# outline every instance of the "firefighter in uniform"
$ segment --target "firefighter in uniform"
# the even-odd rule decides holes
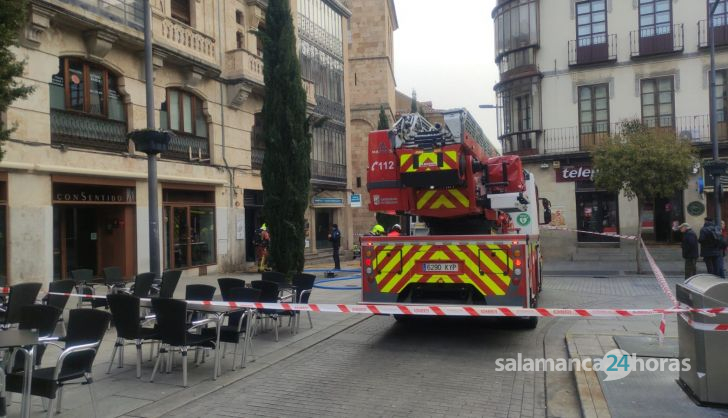
[[[270,235],[267,229],[267,225],[264,223],[256,232],[256,238],[254,243],[256,252],[256,264],[258,272],[266,271],[267,267],[268,249],[270,242]]]
[[[396,224],[392,226],[392,227],[387,235],[387,236],[392,237],[397,237],[401,236],[401,226],[398,224]]]

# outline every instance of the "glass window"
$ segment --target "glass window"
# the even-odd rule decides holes
[[[161,126],[182,133],[194,135],[205,139],[208,135],[207,119],[204,113],[203,105],[203,101],[197,97],[185,91],[171,88],[167,90],[167,101],[163,103],[160,115]]]
[[[648,127],[670,127],[674,126],[674,81],[672,76],[652,79],[645,79],[641,81],[642,120]]]
[[[105,68],[76,59],[60,58],[59,63],[59,72],[53,76],[50,85],[50,108],[55,109],[64,110],[64,109],[96,115],[119,121],[126,121],[124,101],[118,90],[118,79]]]
[[[578,46],[586,46],[594,44],[601,44],[606,42],[606,36],[607,26],[604,0],[593,0],[577,3],[577,28]]]
[[[533,0],[522,0],[520,1],[513,1],[505,4],[496,11],[495,25],[497,54],[500,55],[510,50],[534,45],[538,43],[537,17],[537,3]]]
[[[85,99],[84,79],[85,81],[84,72],[84,67],[83,63],[76,61],[72,61],[70,64],[68,69],[70,85],[70,108],[79,111],[85,111]]]
[[[672,0],[640,0],[639,11],[640,37],[650,37],[658,35],[662,35],[671,33],[671,4]]]
[[[728,106],[726,106],[726,100],[728,100],[728,93],[726,89],[727,85],[726,81],[728,77],[728,70],[722,70],[716,71],[715,86],[715,93],[717,117],[717,122],[725,122],[728,118],[726,112],[728,110]]]
[[[215,232],[214,207],[190,207],[191,259],[191,265],[203,265],[214,264],[215,260],[214,252],[215,246]]]
[[[175,19],[184,23],[188,25],[191,23],[191,13],[190,0],[171,0],[171,16]]]
[[[580,134],[601,133],[609,133],[608,87],[605,83],[600,85],[584,86],[579,87],[579,124]]]

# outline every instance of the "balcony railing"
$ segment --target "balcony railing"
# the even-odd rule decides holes
[[[50,111],[51,127],[51,143],[55,145],[71,146],[116,152],[125,152],[129,149],[126,137],[127,131],[127,126],[125,122],[90,116],[80,113],[55,109]]]
[[[346,182],[346,165],[317,160],[311,160],[311,177],[314,182],[332,183],[344,185]]]
[[[630,49],[632,58],[661,54],[679,52],[683,51],[684,47],[684,33],[682,24],[674,25],[658,25],[654,27],[643,28],[637,31],[630,32]]]
[[[543,130],[543,154],[553,154],[591,151],[594,147],[613,134],[621,133],[622,123],[612,123],[607,126],[597,126],[598,132],[580,133],[579,127],[568,127]],[[673,130],[679,137],[689,141],[694,144],[710,144],[710,124],[708,115],[691,116],[652,118],[646,119],[642,121],[647,127]],[[718,121],[717,138],[721,141],[728,140],[728,121]]]
[[[530,155],[538,154],[537,141],[540,131],[541,130],[530,130],[526,131],[522,131],[500,136],[499,139],[502,145],[503,154]]]
[[[59,0],[61,2],[77,6],[96,14],[138,30],[143,30],[144,21],[143,0]]]
[[[208,61],[216,62],[216,43],[215,39],[187,25],[169,17],[163,16],[159,16],[155,14],[155,19],[161,19],[161,21],[155,21],[153,27],[155,40],[160,39],[172,46],[198,58]]]
[[[600,35],[592,35],[569,41],[568,46],[569,62],[569,66],[585,65],[613,61],[617,61],[617,35],[598,34]]]
[[[161,154],[163,158],[184,161],[197,161],[209,163],[210,155],[209,139],[179,132],[175,132],[170,142],[168,151]]]
[[[725,16],[714,17],[715,45],[718,46],[724,46],[728,45],[728,22]],[[709,47],[709,43],[708,20],[702,20],[698,22],[699,38],[699,48],[705,48]]]
[[[262,58],[244,49],[230,50],[226,53],[225,70],[228,79],[244,79],[259,85],[264,85],[263,64]]]
[[[252,169],[258,170],[262,169],[265,150],[261,148],[252,148],[251,153],[251,161]]]

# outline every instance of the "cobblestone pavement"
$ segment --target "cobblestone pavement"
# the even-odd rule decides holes
[[[631,331],[629,321],[556,319],[542,318],[536,331],[519,329],[518,324],[490,319],[415,319],[399,323],[389,317],[380,316],[371,318],[315,346],[173,412],[169,416],[184,417],[261,417],[354,416],[421,417],[455,416],[476,417],[546,417],[545,374],[541,372],[495,372],[495,360],[500,357],[515,357],[518,352],[525,356],[544,357],[544,341],[548,330],[559,321],[573,321],[574,328],[591,329],[604,328]],[[539,306],[550,307],[649,307],[669,304],[652,277],[631,278],[627,277],[604,278],[547,277]],[[633,326],[650,333],[652,327],[642,322]]]

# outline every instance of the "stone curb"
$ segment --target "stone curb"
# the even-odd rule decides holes
[[[147,418],[158,417],[180,408],[189,403],[218,390],[244,379],[332,337],[371,317],[371,316],[356,315],[329,326],[311,335],[294,342],[280,349],[258,358],[253,362],[249,362],[246,368],[233,372],[225,373],[216,380],[206,380],[196,385],[177,392],[169,396],[120,416],[128,418],[132,417]]]
[[[596,371],[574,370],[574,374],[582,416],[585,418],[611,418],[606,399],[602,391]],[[577,359],[581,358],[571,334],[567,333],[565,337],[569,358]]]

